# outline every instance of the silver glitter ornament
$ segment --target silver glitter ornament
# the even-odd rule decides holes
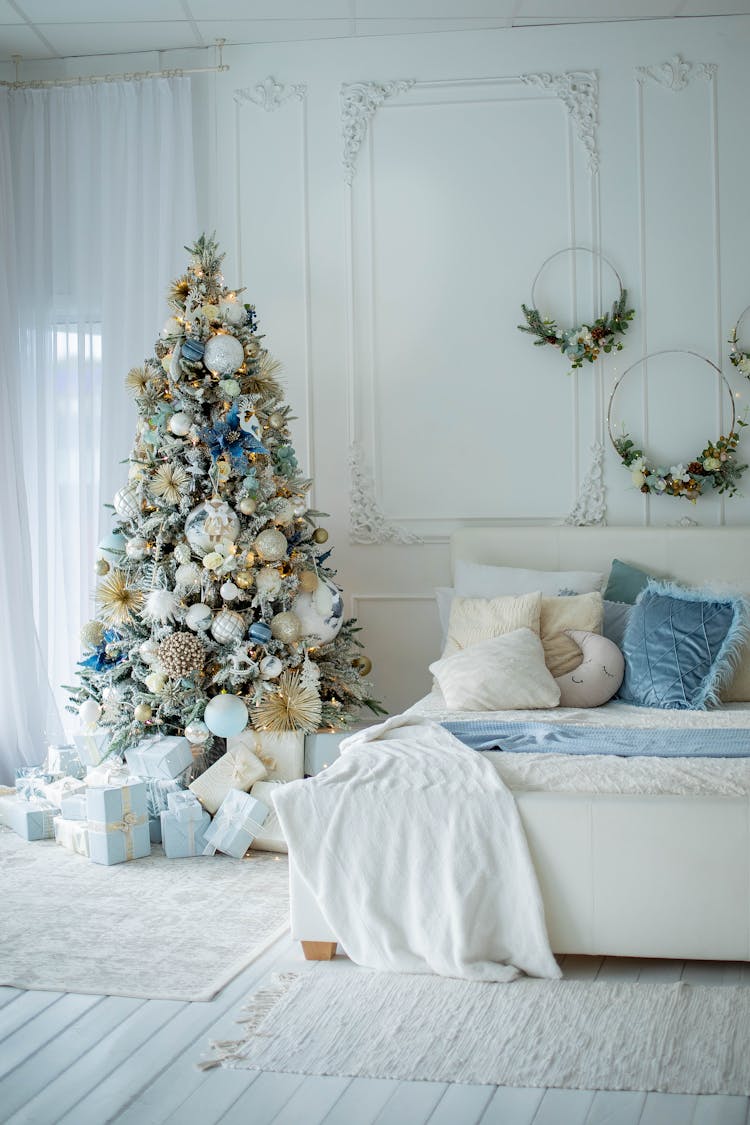
[[[236,643],[243,639],[245,632],[245,621],[241,614],[228,609],[223,609],[218,612],[211,625],[211,635],[221,644]]]
[[[148,552],[148,545],[146,539],[140,536],[135,536],[127,541],[125,551],[128,558],[138,561],[143,560]]]
[[[286,611],[274,616],[271,620],[270,625],[272,634],[276,639],[288,644],[293,644],[298,640],[302,634],[302,626],[300,620],[294,612]]]
[[[215,375],[231,375],[241,367],[244,361],[244,350],[241,342],[235,337],[226,333],[220,333],[208,338],[203,357],[204,365]]]
[[[205,723],[199,720],[197,720],[187,725],[185,729],[185,736],[190,743],[194,745],[204,745],[212,735]]]
[[[262,559],[269,561],[279,561],[285,557],[288,545],[286,537],[283,533],[273,528],[269,528],[259,533],[253,544],[253,548]]]

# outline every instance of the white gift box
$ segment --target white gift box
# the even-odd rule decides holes
[[[74,744],[53,744],[48,747],[46,766],[49,772],[62,774],[81,779],[85,776],[85,767]]]
[[[57,843],[68,850],[84,856],[89,856],[89,832],[87,824],[80,820],[71,820],[58,815],[53,821],[54,836]]]
[[[184,736],[156,736],[141,742],[135,747],[126,751],[126,760],[132,774],[144,778],[175,779],[193,764],[192,750],[188,741]]]
[[[216,816],[206,831],[206,844],[203,855],[212,855],[219,851],[236,858],[242,858],[254,839],[262,830],[263,824],[270,810],[264,803],[247,793],[230,788]]]
[[[267,773],[266,768],[251,749],[245,746],[239,746],[233,751],[229,751],[197,778],[190,783],[189,788],[198,798],[206,810],[211,814],[215,814],[230,790],[248,791],[254,783],[265,778]]]
[[[305,745],[305,737],[303,731],[279,732],[265,732],[249,728],[239,734],[231,737],[227,741],[227,749],[231,752],[240,747],[245,747],[255,754],[266,768],[268,781],[290,781],[304,777]]]
[[[84,780],[86,786],[94,788],[104,788],[126,784],[131,778],[130,772],[127,766],[119,758],[113,758],[97,766],[89,769]]]
[[[74,735],[75,745],[81,762],[87,766],[97,766],[106,756],[112,736],[112,732],[108,730],[97,730],[90,733],[79,733]]]
[[[86,787],[82,781],[70,776],[66,776],[55,781],[40,786],[40,794],[58,809],[62,808],[63,798],[85,794]]]
[[[273,800],[273,792],[285,783],[278,781],[263,781],[255,784],[250,791],[251,796],[261,801],[269,810],[268,814],[263,823],[261,831],[254,837],[251,848],[256,850],[287,853],[288,849],[275,808]]]

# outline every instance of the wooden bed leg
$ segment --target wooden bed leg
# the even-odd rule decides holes
[[[305,959],[310,960],[327,961],[332,959],[336,952],[337,942],[309,941],[302,941],[301,943]]]

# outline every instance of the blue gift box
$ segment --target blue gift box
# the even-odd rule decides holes
[[[201,803],[190,789],[168,794],[167,808],[169,812],[182,822],[201,820],[204,809]]]
[[[113,732],[109,730],[97,730],[89,733],[80,733],[73,736],[80,760],[87,766],[97,766],[107,755]]]
[[[260,834],[264,822],[270,810],[264,803],[248,794],[236,789],[230,789],[218,810],[214,819],[207,832],[204,853],[210,855],[218,851],[237,858],[242,858],[256,835]]]
[[[90,857],[94,862],[110,865],[144,857],[151,853],[151,842],[147,811],[147,796],[146,785],[141,781],[134,780],[123,784],[99,788],[89,788],[86,794]]]
[[[59,745],[55,744],[48,747],[46,768],[53,773],[57,773],[79,779],[84,779],[86,772],[86,767],[82,762],[74,744]]]
[[[85,821],[87,816],[86,807],[86,793],[63,796],[60,802],[60,809],[61,815],[64,819],[69,820]]]
[[[44,797],[42,787],[59,779],[60,774],[50,772],[43,765],[34,767],[20,767],[16,769],[16,777],[15,786],[17,794],[25,800],[30,800],[36,797]]]
[[[162,832],[160,815],[155,816],[149,816],[149,829],[150,841],[152,844],[157,843],[162,843]]]
[[[145,740],[126,752],[126,760],[132,774],[142,778],[175,779],[193,764],[192,752],[189,741],[181,736],[156,736],[153,738]]]
[[[177,794],[185,792],[184,784],[180,779],[164,778],[142,778],[147,788],[147,809],[149,817],[158,818],[161,812],[168,808],[168,800],[171,794]]]
[[[161,813],[161,830],[165,856],[169,858],[181,858],[204,855],[207,842],[206,833],[211,823],[211,816],[196,802],[199,812],[199,817],[181,819],[179,813],[167,811]]]
[[[26,841],[35,841],[54,837],[54,819],[58,814],[58,810],[48,802],[37,800],[28,801],[17,795],[14,800],[4,801],[3,816],[4,823]]]

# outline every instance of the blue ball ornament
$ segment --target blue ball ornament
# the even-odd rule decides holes
[[[98,543],[98,550],[104,553],[113,554],[122,554],[125,552],[126,540],[122,533],[115,531],[111,531]]]
[[[190,338],[183,341],[181,348],[181,357],[191,362],[196,362],[202,358],[205,350],[205,344],[201,340]]]
[[[230,694],[221,694],[211,699],[206,706],[203,720],[210,731],[217,736],[227,738],[241,733],[247,725],[248,719],[248,712],[246,704],[240,697]]]
[[[272,635],[270,627],[264,622],[255,622],[250,626],[249,633],[249,638],[253,641],[260,644],[265,644],[270,640]]]

